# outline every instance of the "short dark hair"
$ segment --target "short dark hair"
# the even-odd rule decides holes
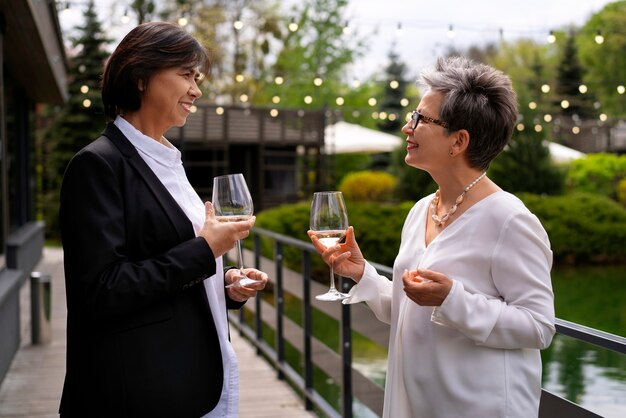
[[[179,67],[192,68],[199,67],[202,73],[207,73],[210,67],[208,52],[198,41],[179,26],[165,22],[149,22],[137,26],[126,35],[117,47],[106,63],[102,79],[102,98],[106,116],[111,119],[115,119],[117,115],[125,111],[134,111],[140,109],[142,91],[139,90],[140,81],[144,91],[152,76],[161,70]]]
[[[487,169],[490,163],[504,148],[510,139],[518,116],[517,98],[510,79],[507,75],[485,64],[478,63],[463,57],[452,57],[448,58],[439,58],[434,69],[423,72],[419,81],[431,90],[443,94],[439,117],[450,125],[449,131],[465,129],[470,133],[470,143],[466,154],[470,166],[483,170]]]

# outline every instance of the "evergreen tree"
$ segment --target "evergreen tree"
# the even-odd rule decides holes
[[[401,61],[393,46],[388,56],[390,61],[386,69],[386,77],[383,95],[380,104],[379,111],[387,114],[386,118],[380,120],[377,124],[378,129],[384,132],[397,133],[404,124],[405,108],[401,103],[402,99],[406,97],[407,82],[405,77],[406,69],[406,65]]]
[[[69,99],[61,109],[48,109],[47,113],[53,115],[51,124],[43,134],[43,154],[44,166],[42,187],[44,218],[46,222],[48,236],[54,238],[58,235],[58,204],[60,187],[65,168],[74,154],[98,136],[103,130],[105,123],[104,110],[100,94],[100,81],[104,63],[109,54],[104,47],[109,41],[104,34],[96,13],[93,0],[88,3],[84,16],[84,25],[76,27],[78,36],[72,39],[73,48],[78,51],[69,61],[68,76],[68,87]]]
[[[593,117],[594,110],[593,105],[594,100],[590,93],[585,94],[579,91],[579,87],[583,82],[584,70],[581,65],[578,56],[574,34],[570,33],[566,40],[563,51],[563,55],[557,67],[556,94],[554,98],[554,104],[562,115],[570,116],[577,115],[580,117]],[[560,105],[564,100],[568,102],[569,106],[564,108]]]

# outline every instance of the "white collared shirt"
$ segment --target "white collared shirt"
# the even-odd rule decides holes
[[[189,182],[183,167],[180,151],[164,138],[164,144],[157,141],[145,135],[119,115],[114,123],[137,150],[139,154],[172,196],[192,223],[196,236],[202,228],[205,218],[204,204]],[[224,417],[236,417],[238,413],[238,396],[239,388],[237,359],[228,336],[228,328],[226,304],[224,290],[224,280],[222,258],[216,259],[216,274],[203,281],[205,289],[219,338],[224,371],[224,379],[221,397],[216,407],[203,418]]]

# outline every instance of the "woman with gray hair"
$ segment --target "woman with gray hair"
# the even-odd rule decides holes
[[[407,137],[407,164],[430,174],[439,187],[437,192],[418,201],[408,215],[403,228],[400,249],[394,264],[392,282],[382,276],[364,259],[355,239],[352,226],[347,230],[346,243],[326,248],[310,233],[312,241],[327,263],[332,263],[336,272],[357,282],[343,303],[366,302],[380,321],[391,324],[383,417],[537,417],[541,390],[541,350],[549,345],[555,332],[553,296],[550,275],[552,255],[547,234],[537,218],[513,195],[504,191],[485,175],[489,165],[510,139],[517,116],[516,95],[507,76],[491,67],[462,58],[438,59],[434,69],[422,73],[420,81],[428,90],[402,131]]]

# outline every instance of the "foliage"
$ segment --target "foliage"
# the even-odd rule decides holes
[[[569,195],[548,197],[529,194],[520,194],[519,196],[530,210],[540,219],[549,236],[555,260],[562,262],[575,263],[617,261],[621,262],[626,261],[626,210],[618,204],[605,197],[586,193],[578,193]]]
[[[334,166],[334,171],[337,185],[341,182],[346,175],[353,172],[365,170],[370,168],[373,161],[373,154],[369,153],[347,153],[345,154],[337,154],[327,155],[326,158],[332,159],[332,166]]]
[[[104,46],[110,42],[105,36],[95,10],[94,2],[90,0],[84,14],[84,24],[76,28],[78,36],[71,40],[78,53],[69,59],[68,84],[69,99],[62,109],[48,108],[45,113],[52,123],[43,134],[43,158],[44,162],[42,199],[46,224],[46,233],[49,238],[58,238],[58,204],[60,187],[65,168],[74,154],[97,137],[103,129],[105,124],[104,108],[100,96],[99,82],[104,62],[108,56]]]
[[[392,205],[379,204],[375,203],[348,202],[347,206],[351,226],[354,225],[356,238],[366,258],[375,262],[391,266],[399,249],[400,235],[404,221],[414,202],[408,202]],[[304,241],[310,242],[306,232],[309,228],[310,203],[302,202],[265,210],[257,214],[256,227],[266,229]],[[286,263],[296,269],[300,269],[300,250],[287,246],[284,249]],[[319,256],[312,257],[314,271],[322,277],[327,276],[327,268]],[[269,241],[262,241],[263,253],[267,256],[273,256],[273,247]]]
[[[586,158],[573,161],[567,176],[566,181],[567,186],[572,190],[596,193],[609,197],[613,199],[617,199],[617,186],[620,181],[626,177],[626,155],[619,155],[604,153],[599,153],[595,154],[589,154]]]
[[[347,200],[358,202],[363,202],[367,201],[374,202],[388,202],[391,198],[396,182],[395,177],[388,173],[380,171],[374,171],[366,170],[348,174],[339,185],[339,190],[343,193]]]
[[[405,147],[400,147],[392,152],[392,157],[390,170],[392,174],[396,176],[397,180],[395,194],[396,200],[418,200],[422,197],[432,193],[437,189],[437,185],[432,179],[429,173],[410,166],[405,163],[406,151]]]
[[[616,189],[617,193],[617,201],[621,204],[626,207],[626,178],[624,178],[619,181]]]
[[[526,130],[516,133],[505,149],[492,161],[489,171],[490,178],[502,188],[512,193],[525,192],[540,194],[558,194],[563,191],[565,173],[552,163],[549,150],[542,140],[541,136],[532,131]]]
[[[618,117],[626,117],[626,106],[624,106],[624,96],[616,93],[617,84],[622,84],[626,78],[626,39],[626,1],[622,0],[608,3],[605,7],[590,18],[578,33],[577,42],[581,61],[587,70],[585,80],[600,102],[603,113]],[[595,42],[595,37],[600,28],[605,41],[599,45]]]

